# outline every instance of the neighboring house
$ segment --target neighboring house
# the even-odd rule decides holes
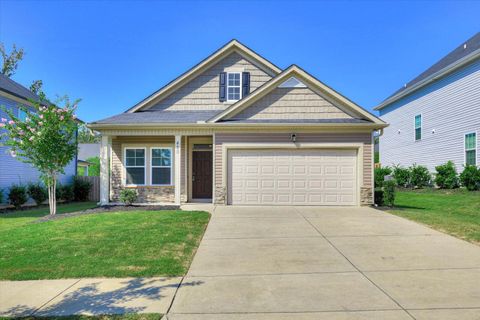
[[[93,122],[88,126],[102,133],[101,162],[101,203],[118,202],[120,192],[124,187],[138,190],[138,202],[177,203],[203,201],[217,204],[248,205],[364,205],[373,204],[373,131],[386,127],[386,123],[374,116],[295,65],[282,70],[238,41],[233,40],[180,76],[123,113],[106,119]]]
[[[457,170],[463,170],[464,164],[480,165],[478,157],[480,126],[480,33],[477,33],[431,67],[396,92],[375,108],[380,114],[381,119],[389,123],[389,127],[384,129],[383,134],[380,138],[380,161],[383,166],[399,165],[409,166],[415,163],[426,166],[433,172],[436,166],[451,160],[455,163]]]
[[[77,173],[78,175],[89,176],[89,167],[93,165],[93,163],[89,162],[88,159],[95,158],[100,156],[100,143],[79,143],[78,148]]]
[[[10,155],[9,148],[0,145],[0,189],[5,192],[12,184],[17,184],[35,182],[39,181],[39,172],[30,165],[22,162]],[[38,101],[39,97],[26,88],[0,73],[0,105],[12,110],[16,116],[23,120],[26,115],[18,106],[24,106],[31,107],[31,111],[34,110],[29,100],[34,100]],[[60,176],[59,183],[68,183],[76,173],[76,159],[65,168],[65,175]],[[4,111],[0,109],[0,118],[8,118],[8,116]]]

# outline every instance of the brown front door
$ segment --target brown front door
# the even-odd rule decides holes
[[[192,158],[192,199],[212,199],[212,151],[210,150],[208,151],[194,151]]]

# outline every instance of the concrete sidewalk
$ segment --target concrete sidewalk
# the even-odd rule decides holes
[[[168,311],[176,291],[181,281],[181,277],[169,278],[95,278],[25,281],[0,281],[0,316],[16,317],[23,316],[62,316],[76,314],[84,314],[88,315],[101,314],[148,313],[159,313],[164,314]]]

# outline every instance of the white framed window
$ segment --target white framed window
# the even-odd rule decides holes
[[[465,165],[477,165],[477,141],[476,132],[473,132],[465,134],[464,138],[465,160]]]
[[[415,141],[418,141],[422,139],[422,115],[420,114],[421,115],[416,115],[414,118],[414,137]]]
[[[146,147],[126,147],[124,150],[125,179],[125,186],[131,186],[146,185]]]
[[[173,149],[169,147],[152,147],[150,150],[151,176],[151,185],[173,185],[173,180],[172,159]]]
[[[241,72],[231,72],[227,73],[227,101],[236,101],[241,99],[241,82],[242,76]]]
[[[19,108],[18,111],[18,119],[21,121],[25,121],[27,117],[27,113],[23,110]]]

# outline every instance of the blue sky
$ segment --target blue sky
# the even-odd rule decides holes
[[[84,121],[92,121],[122,112],[165,84],[210,54],[231,39],[236,38],[283,69],[294,63],[369,110],[387,96],[467,39],[480,30],[480,2],[447,2],[431,1],[427,2],[389,1],[363,2],[357,1],[339,2],[261,1],[225,2],[83,1],[16,1],[0,0],[0,41],[9,47],[14,43],[26,50],[26,56],[13,79],[28,87],[33,79],[43,79],[47,96],[68,94],[72,98],[82,98],[78,113]]]

